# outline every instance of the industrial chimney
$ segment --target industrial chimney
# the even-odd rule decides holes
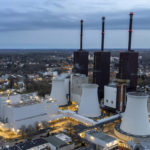
[[[133,51],[134,50],[131,50],[132,31],[133,14],[131,11],[130,15],[129,30],[129,37],[128,48],[128,52],[121,52],[120,55],[119,69],[119,73],[117,77],[118,78],[122,80],[127,82],[128,84],[127,92],[128,91],[135,91],[136,89],[137,84],[137,80],[138,76],[137,78],[138,64],[138,53]]]
[[[74,66],[73,71],[74,73],[85,74],[87,77],[88,75],[88,53],[87,51],[83,51],[83,47],[82,49],[83,45],[83,20],[81,20],[81,25],[80,40],[80,48],[79,50],[74,52]]]
[[[96,84],[83,84],[82,87],[82,91],[81,102],[79,107],[78,114],[88,117],[99,117],[101,115],[99,102],[98,101],[98,97],[97,93],[98,85]]]
[[[122,122],[120,128],[122,130],[127,133],[134,135],[150,135],[150,124],[148,114],[147,105],[148,95],[144,93],[139,92],[131,92],[127,94],[127,104],[124,116],[123,117]]]
[[[104,37],[105,29],[104,31],[105,27],[105,17],[102,17],[102,36],[101,47],[101,51],[95,52],[94,53],[94,64],[93,79],[93,83],[95,83],[99,85],[98,92],[98,94],[99,100],[104,97],[104,86],[108,84],[109,83],[110,73],[110,52],[104,52]]]
[[[52,82],[52,90],[50,96],[50,98],[54,99],[57,103],[58,106],[62,106],[67,104],[66,93],[64,86],[65,87],[64,79],[53,79]]]

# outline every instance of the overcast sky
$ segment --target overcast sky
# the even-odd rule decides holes
[[[79,48],[79,27],[81,17],[84,21],[84,48],[100,48],[101,28],[101,17],[104,16],[106,17],[106,29],[105,48],[127,48],[128,36],[129,12],[133,11],[135,13],[133,25],[134,29],[133,36],[133,41],[132,48],[150,48],[150,0],[0,0],[0,48]]]

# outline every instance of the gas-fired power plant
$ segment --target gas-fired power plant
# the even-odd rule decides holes
[[[79,107],[78,114],[88,117],[99,117],[101,115],[99,102],[98,99],[98,93],[97,95],[98,85],[96,84],[83,84],[82,87],[82,92],[81,101]]]
[[[37,81],[41,80],[45,82],[48,79],[52,80],[51,94],[44,97],[38,96],[38,92],[23,94],[17,94],[18,89],[3,91],[0,92],[0,134],[2,141],[0,140],[0,147],[4,149],[4,150],[19,149],[23,142],[15,143],[19,140],[24,141],[26,145],[22,146],[22,150],[26,146],[32,149],[69,149],[67,150],[78,149],[111,150],[143,150],[143,146],[146,150],[150,150],[150,112],[148,112],[148,99],[150,101],[148,93],[136,91],[137,82],[138,60],[138,53],[132,50],[131,51],[132,25],[133,13],[130,13],[129,36],[128,52],[120,52],[119,72],[117,75],[117,80],[115,77],[117,70],[118,57],[112,57],[111,72],[111,77],[110,74],[110,59],[111,53],[104,50],[105,22],[105,17],[102,17],[102,28],[101,51],[94,52],[94,64],[90,60],[88,74],[88,52],[82,50],[83,36],[83,20],[81,20],[80,49],[74,52],[74,67],[71,73],[70,69],[72,66],[70,56],[66,55],[63,60],[61,55],[57,58],[61,65],[46,65],[46,69],[51,71],[44,73],[40,72],[41,75],[37,78],[37,75],[32,77]],[[5,147],[1,147],[3,141],[12,141],[11,144],[15,144],[14,148]],[[38,143],[34,142],[35,136],[40,138]],[[54,75],[53,72],[59,71],[64,73]],[[28,141],[35,146],[31,148],[27,143]],[[34,140],[24,140],[24,134],[26,138],[29,138],[34,139]],[[145,68],[141,65],[139,72],[143,73],[142,68]],[[6,78],[4,77],[3,83],[8,82]],[[18,84],[20,78],[14,82]],[[138,148],[139,144],[142,149]],[[42,143],[42,146],[37,144]],[[34,132],[30,133],[33,129]]]
[[[65,83],[64,79],[56,79],[58,78],[52,80],[52,90],[50,95],[50,99],[51,98],[56,101],[57,105],[60,106],[66,105],[68,103],[66,97],[66,89],[63,87],[65,87]]]
[[[93,79],[93,83],[95,83],[99,85],[98,90],[98,94],[99,100],[104,97],[104,86],[108,84],[109,83],[110,73],[110,52],[108,52],[104,51],[104,35],[105,21],[105,17],[102,17],[102,36],[101,47],[101,51],[94,52],[94,62]]]
[[[79,50],[74,52],[74,66],[73,71],[74,73],[85,74],[87,77],[88,75],[88,53],[87,51],[83,51],[82,44],[83,46],[83,20],[81,20],[81,25],[80,40],[80,48]]]
[[[131,49],[132,32],[133,13],[131,11],[130,15],[129,32],[129,37],[128,48],[128,52],[121,52],[120,55],[119,72],[118,76],[117,78],[121,79],[123,81],[127,82],[128,86],[127,91],[135,91],[136,89],[137,83],[137,79],[138,63],[138,53],[132,50]]]

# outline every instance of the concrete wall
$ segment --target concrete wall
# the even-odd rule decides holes
[[[115,108],[116,108],[116,104],[117,94],[117,88],[116,87],[106,86],[104,88],[104,105],[108,107]]]

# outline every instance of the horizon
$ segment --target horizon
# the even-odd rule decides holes
[[[26,49],[35,48],[59,48],[79,48],[80,28],[80,19],[84,20],[83,48],[99,48],[101,41],[101,17],[104,16],[106,17],[105,25],[106,30],[105,39],[105,48],[113,48],[111,47],[119,48],[126,48],[128,43],[128,37],[129,15],[130,12],[134,12],[133,23],[133,40],[132,45],[133,49],[136,48],[150,48],[150,44],[148,39],[150,39],[150,23],[149,19],[150,9],[150,2],[147,0],[138,1],[134,0],[131,1],[127,0],[126,1],[120,0],[111,0],[107,1],[103,0],[100,3],[99,0],[93,0],[92,2],[89,0],[82,0],[84,1],[76,0],[77,1],[71,0],[52,1],[44,0],[43,1],[37,0],[36,2],[33,0],[2,0],[0,3],[0,15],[1,19],[0,26],[0,48],[10,48],[14,49],[22,47]]]

